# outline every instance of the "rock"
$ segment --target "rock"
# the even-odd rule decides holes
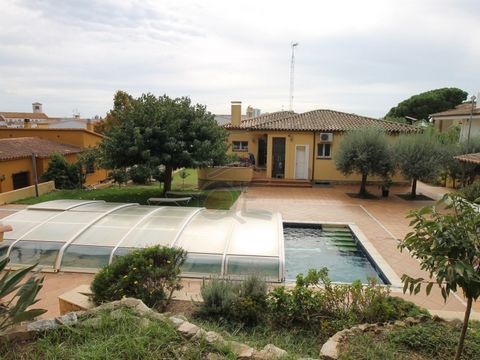
[[[134,307],[134,308],[137,313],[142,316],[151,313],[149,312],[153,312],[153,310],[151,309],[146,305],[142,302],[140,301],[141,302]]]
[[[364,332],[368,331],[376,326],[373,324],[359,324],[361,325],[357,325],[357,328],[362,331]]]
[[[416,318],[410,317],[408,317],[404,320],[405,322],[408,326],[414,325],[420,323],[420,320]]]
[[[4,342],[21,341],[25,341],[33,339],[35,337],[36,331],[32,330],[28,330],[27,325],[17,325],[17,326],[10,328],[4,332],[0,333],[0,342]]]
[[[438,322],[444,322],[446,321],[442,318],[436,315],[435,314],[432,318],[433,321]]]
[[[175,328],[177,328],[182,325],[185,321],[185,320],[179,318],[174,316],[171,316],[169,319],[169,320]]]
[[[236,354],[239,359],[250,359],[253,357],[254,353],[254,349],[245,344],[234,341],[230,341],[226,343],[228,344],[227,345],[231,347],[232,351]]]
[[[119,319],[123,318],[123,313],[121,309],[117,309],[112,311],[111,310],[110,314],[109,314],[112,319],[117,320],[121,320]]]
[[[222,356],[216,353],[208,353],[206,357],[207,360],[221,360],[222,358]]]
[[[75,324],[78,320],[78,317],[76,313],[75,312],[71,312],[62,316],[56,317],[55,320],[59,325],[71,325]]]
[[[406,327],[407,325],[405,321],[398,320],[397,319],[394,323],[395,326],[400,327]]]
[[[195,334],[193,337],[193,339],[201,339],[205,338],[207,333],[204,329],[200,328],[199,329]]]
[[[284,350],[279,348],[272,344],[267,344],[262,350],[255,353],[254,357],[255,359],[268,360],[273,360],[280,359],[286,356],[287,356],[287,352]]]
[[[326,343],[324,343],[321,349],[320,354],[322,358],[331,359],[335,360],[338,359],[338,347],[339,343],[337,341],[333,341],[329,339]]]
[[[144,305],[142,301],[138,299],[134,298],[124,298],[120,300],[120,304],[123,306],[133,308],[137,307],[139,304],[143,304]]]
[[[200,329],[198,326],[187,321],[184,321],[177,329],[178,332],[187,337],[191,337],[195,335]]]
[[[139,327],[145,329],[149,327],[151,323],[151,322],[148,318],[142,317],[141,319],[140,317],[139,323]]]
[[[204,339],[205,337],[206,342],[211,344],[214,343],[219,342],[219,343],[224,341],[223,337],[219,334],[213,331],[206,332]]]
[[[345,329],[340,331],[339,331],[332,336],[329,340],[336,341],[338,342],[339,341],[346,335],[351,331],[349,329]]]
[[[174,316],[184,321],[188,321],[188,320],[184,315],[178,314]]]
[[[81,322],[80,324],[83,326],[90,327],[96,329],[100,328],[101,326],[101,319],[97,317],[92,317]]]
[[[154,319],[155,320],[164,322],[167,321],[168,318],[163,314],[153,311],[148,314],[150,318]]]
[[[37,331],[35,332],[46,331],[51,330],[57,328],[58,326],[57,322],[54,320],[37,320],[39,321],[32,322],[27,324],[27,330],[30,331]]]
[[[453,326],[458,328],[462,328],[463,324],[463,321],[459,319],[453,319],[448,322]]]

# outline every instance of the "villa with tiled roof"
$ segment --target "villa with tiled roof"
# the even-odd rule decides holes
[[[480,136],[480,108],[479,101],[477,98],[477,101],[472,103],[471,101],[460,104],[453,109],[432,114],[430,116],[435,127],[441,132],[445,132],[453,125],[460,125],[461,129],[460,136],[461,140],[465,140],[472,137]]]
[[[280,111],[249,118],[241,119],[241,102],[232,102],[232,111],[231,122],[223,126],[229,133],[230,152],[240,157],[253,159],[257,169],[263,169],[266,179],[303,180],[313,182],[355,182],[361,179],[356,175],[345,176],[336,169],[333,159],[339,143],[345,132],[365,127],[377,127],[380,131],[385,131],[393,142],[398,135],[418,132],[422,130],[415,126],[337,111],[324,109],[300,113],[289,111]],[[397,182],[406,181],[398,174],[393,180]],[[373,182],[380,179],[372,178]]]

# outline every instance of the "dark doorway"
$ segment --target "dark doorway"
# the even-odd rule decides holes
[[[274,137],[272,143],[272,178],[284,178],[285,172],[285,138]]]
[[[12,174],[12,176],[13,186],[14,190],[26,187],[30,185],[29,176],[29,172],[18,172],[20,173]]]
[[[264,167],[266,166],[267,152],[267,140],[266,136],[263,136],[258,139],[258,152],[257,159],[258,159],[257,163],[258,167]]]

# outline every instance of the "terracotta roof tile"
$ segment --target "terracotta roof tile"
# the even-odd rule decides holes
[[[234,127],[229,124],[224,128],[229,129],[262,130],[293,131],[313,131],[340,132],[352,130],[367,126],[376,126],[392,133],[410,133],[422,130],[415,126],[383,120],[361,116],[353,114],[330,110],[315,110],[309,112],[298,114],[286,111],[262,115],[256,118],[247,119],[242,121],[240,127]]]
[[[0,112],[0,116],[5,118],[5,119],[9,118],[20,119],[48,119],[48,116],[44,113],[32,113],[12,112]]]
[[[429,115],[432,117],[440,117],[457,116],[461,116],[465,115],[470,116],[472,109],[472,103],[470,102],[460,104],[453,109],[436,113]],[[476,106],[478,107],[474,108],[473,114],[476,115],[480,115],[480,107]]]
[[[22,137],[20,138],[12,138],[0,139],[0,161],[2,161],[30,157],[34,151],[38,157],[48,157],[53,153],[58,152],[56,153],[68,154],[79,153],[84,150],[75,146],[64,144],[60,144],[49,140],[32,137]]]
[[[470,153],[472,154],[467,154],[455,156],[455,159],[457,159],[462,162],[464,162],[476,164],[480,164],[480,153]]]

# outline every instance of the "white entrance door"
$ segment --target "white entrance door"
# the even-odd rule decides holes
[[[295,158],[295,179],[305,179],[305,181],[308,177],[308,162],[309,146],[307,145],[296,145]]]

